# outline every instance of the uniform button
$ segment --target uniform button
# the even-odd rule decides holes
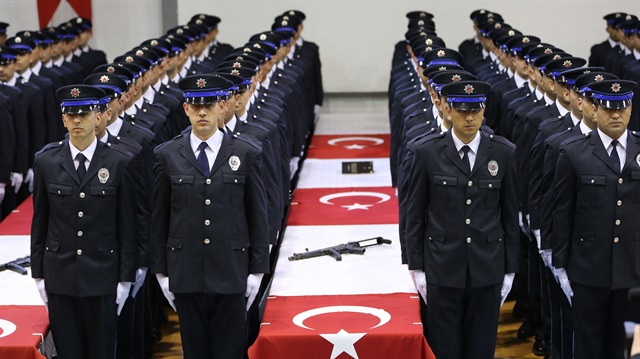
[[[471,220],[470,219],[466,219],[465,222],[468,226],[471,222]]]
[[[467,243],[471,243],[471,238],[469,237],[467,237],[466,241]]]
[[[208,199],[206,199],[205,202],[206,205],[210,205],[211,203],[212,202]]]
[[[619,237],[615,237],[614,239],[614,243],[618,243],[619,241]]]
[[[209,243],[210,245],[210,241],[207,237],[207,239],[204,239],[204,244],[208,245]]]
[[[443,181],[442,184],[445,185],[448,183],[445,181]]]
[[[57,194],[60,195],[61,193],[60,189],[59,191],[58,189]]]
[[[617,206],[621,206],[622,205],[622,201],[620,200],[617,201]]]
[[[78,248],[77,253],[78,256],[82,255],[82,253],[83,253],[81,249],[79,249]]]
[[[82,211],[78,212],[78,217],[82,218],[84,215]]]
[[[615,222],[615,226],[616,224],[617,226],[621,224],[621,221],[620,220],[616,220]]]
[[[78,237],[82,237],[83,235],[83,231],[78,231],[77,234]]]
[[[491,188],[492,188],[492,184],[489,184],[488,187]]]
[[[238,183],[238,180],[236,179],[234,179],[234,183]]]
[[[593,184],[595,182],[592,178],[591,183]]]
[[[81,198],[85,198],[85,193],[84,192],[80,192],[79,197]]]
[[[208,185],[211,184],[211,179],[206,179],[205,183]]]
[[[579,241],[584,242],[584,239],[582,238],[579,239],[581,240]]]
[[[472,201],[471,199],[467,199],[466,202],[467,205],[471,205]]]
[[[473,181],[468,181],[468,187],[471,187],[473,185]]]
[[[205,220],[204,223],[207,227],[208,226],[210,225],[210,220]]]
[[[618,181],[619,184],[623,184],[623,179],[621,178],[619,178]]]

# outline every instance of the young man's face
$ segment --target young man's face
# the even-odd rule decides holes
[[[62,118],[65,128],[68,129],[70,141],[79,143],[75,141],[83,142],[88,141],[91,137],[95,137],[95,130],[97,125],[99,125],[101,118],[101,114],[96,110],[88,111],[77,114],[63,114]]]
[[[205,105],[193,105],[184,103],[183,105],[185,112],[189,118],[192,126],[193,133],[200,139],[204,141],[213,135],[218,130],[219,122],[223,117],[226,111],[227,105],[227,100],[219,100],[221,101]]]

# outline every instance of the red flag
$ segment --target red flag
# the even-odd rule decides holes
[[[43,305],[37,306],[15,305],[8,306],[0,306],[0,348],[0,358],[45,358],[38,351],[38,346],[43,337],[33,334],[38,332],[45,336],[48,331],[49,324],[47,311]]]
[[[38,12],[40,28],[47,27],[53,18],[62,1],[60,0],[37,0]],[[91,0],[65,0],[70,6],[77,16],[83,17],[92,20],[92,4]],[[75,16],[72,14],[64,14],[63,21],[65,21]]]
[[[373,134],[361,135],[355,134],[353,135],[314,135],[310,144],[308,154],[308,158],[326,159],[345,158],[388,158],[390,149],[390,134]]]

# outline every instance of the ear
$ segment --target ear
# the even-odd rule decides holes
[[[445,102],[444,106],[444,111],[447,118],[450,122],[452,119],[452,110],[449,104]]]
[[[568,87],[567,86],[563,86],[563,96],[566,101],[570,101],[570,91]]]
[[[188,106],[186,102],[183,102],[183,108],[185,112],[185,114],[188,116],[189,115],[188,110]]]
[[[578,99],[578,107],[579,111],[583,112],[583,105],[582,96],[579,96]]]

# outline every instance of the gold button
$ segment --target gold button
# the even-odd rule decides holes
[[[211,184],[211,179],[206,179],[205,183],[208,185]]]
[[[83,253],[81,249],[78,249],[77,251],[77,255],[79,255],[79,256],[83,254],[81,253]]]
[[[619,237],[615,237],[614,239],[614,243],[618,243],[619,241]]]
[[[78,231],[77,234],[78,237],[82,237],[83,235],[83,231]]]
[[[622,205],[622,201],[620,200],[617,201],[617,206],[621,206]]]
[[[615,225],[620,225],[621,223],[621,221],[620,220],[616,220],[615,223]]]
[[[623,179],[621,178],[619,178],[618,181],[619,184],[623,184]]]
[[[471,199],[467,199],[466,202],[467,205],[471,205],[472,201]]]
[[[473,183],[472,181],[468,181],[468,187],[470,187],[474,184]]]
[[[468,226],[471,222],[471,220],[470,219],[466,219],[465,222]]]
[[[210,225],[210,220],[205,220],[204,223],[207,227],[208,226]]]
[[[204,239],[204,244],[208,245],[209,243],[210,245],[210,241],[207,237],[207,239]]]
[[[84,192],[80,192],[79,197],[81,198],[85,198],[85,193]]]
[[[471,243],[471,239],[469,236],[466,240],[467,243]]]
[[[82,218],[84,214],[83,213],[81,210],[79,213],[78,211],[78,217]]]
[[[212,202],[208,199],[206,199],[205,202],[206,205],[210,205],[211,203]]]

